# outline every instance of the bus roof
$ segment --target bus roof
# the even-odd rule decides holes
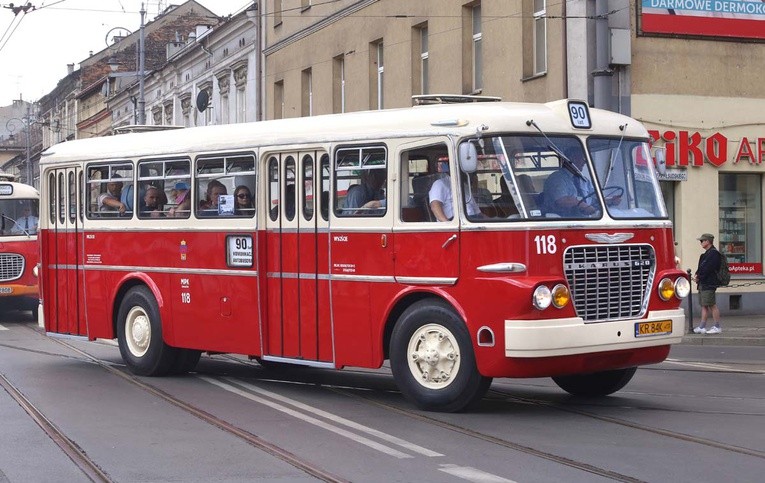
[[[39,199],[39,192],[32,186],[26,184],[7,181],[0,181],[0,198],[5,199],[13,198],[14,199]]]
[[[308,144],[315,145],[332,142],[440,135],[471,136],[480,128],[482,135],[511,132],[537,134],[537,130],[526,122],[531,119],[547,134],[593,134],[646,138],[648,133],[639,122],[620,114],[597,109],[590,109],[593,129],[573,129],[569,118],[566,99],[543,104],[506,102],[428,105],[376,111],[366,111],[245,123],[198,127],[167,131],[127,134],[86,139],[56,144],[43,153],[41,164],[56,164],[65,162],[180,155],[189,153],[227,151],[275,145],[282,146]],[[626,124],[623,132],[619,127]]]

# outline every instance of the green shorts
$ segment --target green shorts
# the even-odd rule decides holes
[[[699,291],[700,305],[704,307],[708,307],[716,305],[716,289],[704,289]]]

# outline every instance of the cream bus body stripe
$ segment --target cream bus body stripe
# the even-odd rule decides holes
[[[110,271],[133,272],[164,273],[215,275],[232,276],[255,277],[259,274],[257,271],[213,269],[184,268],[164,267],[128,266],[104,265],[73,265],[51,264],[47,269],[79,270],[90,271]]]

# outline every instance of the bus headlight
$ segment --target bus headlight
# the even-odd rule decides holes
[[[555,307],[559,309],[565,307],[569,303],[570,299],[570,293],[567,287],[562,284],[558,284],[553,288],[552,293],[552,303]]]
[[[658,294],[662,300],[667,301],[671,299],[675,294],[675,285],[671,279],[667,278],[663,278],[659,283],[658,288]]]
[[[32,270],[32,272],[35,277],[39,277],[39,265],[35,265]]]
[[[675,296],[680,299],[684,299],[689,295],[691,288],[690,283],[687,278],[683,277],[679,277],[675,282],[674,286],[675,290]]]
[[[547,286],[541,285],[534,290],[533,295],[533,303],[534,307],[540,310],[544,310],[550,306],[552,302],[552,295],[550,290]]]

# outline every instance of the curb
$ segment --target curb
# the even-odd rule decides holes
[[[684,336],[681,343],[685,345],[719,346],[765,346],[765,338],[759,337],[733,337],[721,335],[705,335],[689,334]]]

